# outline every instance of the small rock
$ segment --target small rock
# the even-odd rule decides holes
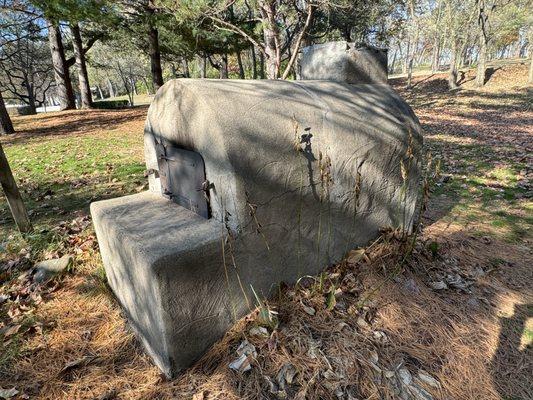
[[[43,283],[53,278],[54,276],[63,272],[70,266],[73,261],[72,256],[66,255],[58,259],[54,259],[46,260],[40,262],[35,265],[36,272],[33,278],[35,282],[39,283]]]
[[[372,332],[373,336],[376,340],[378,340],[382,342],[386,342],[387,341],[387,337],[385,333],[381,331],[377,330]]]
[[[473,271],[472,275],[475,277],[479,278],[485,276],[486,274],[486,272],[480,266],[476,266]]]
[[[437,290],[443,290],[448,288],[447,284],[443,281],[432,281],[434,282],[429,282],[429,285],[432,289]]]
[[[0,297],[0,304],[4,303],[4,302],[10,298],[10,296],[5,294],[1,294]]]
[[[335,396],[339,399],[343,399],[344,397],[344,393],[341,387],[337,387],[337,388],[334,392]]]
[[[268,330],[264,327],[254,327],[250,329],[249,334],[252,336],[265,337],[269,337],[269,335]]]
[[[363,329],[369,329],[372,327],[368,323],[363,317],[359,317],[356,322],[359,327]]]
[[[0,388],[0,398],[5,399],[10,399],[19,393],[19,391],[14,387],[10,389],[6,389]]]
[[[390,370],[386,370],[384,373],[384,376],[388,379],[390,379],[394,377],[395,376],[395,372]]]
[[[404,385],[410,385],[412,381],[412,376],[410,372],[405,368],[400,368],[398,371],[398,375],[401,381]]]
[[[277,394],[279,390],[277,386],[272,380],[271,378],[265,375],[263,375],[264,380],[266,381],[269,388],[269,392],[272,394]]]
[[[279,386],[281,390],[285,389],[287,384],[290,385],[292,384],[295,376],[297,372],[295,368],[292,364],[288,363],[287,363],[282,366],[276,377]]]
[[[420,400],[433,400],[433,398],[430,393],[427,392],[427,391],[415,384],[411,384],[413,385],[408,386],[408,391],[412,394],[415,399]]]
[[[320,343],[314,340],[309,339],[311,340],[308,341],[309,347],[309,348],[306,354],[311,358],[316,359],[320,353]]]
[[[335,331],[341,332],[344,328],[349,328],[349,325],[345,322],[339,322],[335,327]]]
[[[338,377],[330,368],[323,373],[324,378],[330,380],[338,380]]]
[[[410,278],[405,280],[403,285],[404,289],[410,292],[418,295],[419,293],[420,295],[420,290],[414,279]]]
[[[451,287],[457,289],[467,291],[468,287],[471,286],[471,283],[466,282],[459,274],[455,273],[456,274],[448,274],[446,277],[447,284]]]
[[[110,390],[105,392],[100,395],[97,399],[100,400],[111,400],[116,399],[117,395],[117,391],[116,389],[112,389]],[[193,400],[203,400],[203,397],[196,397],[199,394],[195,394],[193,397]],[[203,392],[201,392],[202,395],[203,396]]]
[[[378,363],[379,359],[378,353],[374,350],[373,349],[370,353],[370,361],[376,364]]]
[[[490,237],[486,236],[485,236],[480,239],[484,242],[483,243],[487,244],[487,245],[492,243],[492,239]]]
[[[466,303],[469,307],[476,309],[479,308],[480,304],[478,300],[476,298],[472,297],[468,299]]]
[[[434,388],[441,389],[441,385],[440,382],[430,375],[430,374],[423,370],[419,370],[417,376],[418,379],[422,382]]]

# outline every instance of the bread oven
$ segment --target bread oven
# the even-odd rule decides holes
[[[270,295],[280,282],[293,283],[301,276],[318,273],[332,263],[339,262],[350,249],[367,244],[386,226],[412,228],[417,208],[419,190],[421,138],[419,122],[411,109],[382,78],[386,71],[370,71],[370,67],[385,68],[382,61],[372,63],[367,60],[382,51],[355,49],[353,45],[337,43],[325,48],[339,54],[336,59],[316,50],[304,50],[302,76],[309,79],[300,81],[179,79],[170,81],[160,88],[149,109],[144,133],[146,162],[149,179],[149,192],[93,203],[91,210],[108,279],[133,328],[156,363],[167,375],[174,376],[201,356],[235,321],[255,307],[252,290],[264,297]],[[337,69],[345,62],[352,63],[339,74]],[[369,72],[355,77],[362,70]]]

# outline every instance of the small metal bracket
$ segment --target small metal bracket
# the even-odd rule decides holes
[[[155,169],[149,169],[144,171],[144,177],[148,177],[150,175],[154,175],[155,178],[158,178],[159,176],[159,171]]]

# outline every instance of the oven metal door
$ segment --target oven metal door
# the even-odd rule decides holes
[[[208,197],[208,192],[206,189],[205,165],[202,157],[199,153],[176,147],[169,144],[158,143],[157,147],[159,170],[163,195],[178,204],[200,215],[205,218],[209,218]]]

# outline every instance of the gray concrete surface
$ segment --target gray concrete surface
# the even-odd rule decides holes
[[[211,218],[205,219],[163,198],[158,172],[149,176],[150,192],[93,204],[91,209],[110,284],[152,357],[167,375],[174,376],[200,356],[237,319],[255,307],[251,287],[262,296],[270,295],[280,282],[294,283],[300,276],[318,273],[330,264],[340,261],[349,249],[365,245],[379,234],[379,228],[389,226],[412,229],[419,197],[420,159],[422,141],[419,122],[410,107],[386,84],[351,84],[329,81],[256,81],[179,79],[167,82],[158,92],[148,111],[144,134],[147,169],[158,170],[159,142],[198,152],[205,160],[205,173],[210,185],[209,193]]]
[[[387,83],[387,50],[368,46],[363,46],[343,41],[335,41],[311,46],[303,48],[300,63],[300,77],[304,80],[329,80],[333,81],[357,84],[366,83]]]
[[[144,193],[91,203],[91,210],[107,278],[133,329],[154,361],[167,376],[173,376],[199,357],[231,324],[233,320],[221,254],[224,225],[214,219],[208,220],[154,193]]]

